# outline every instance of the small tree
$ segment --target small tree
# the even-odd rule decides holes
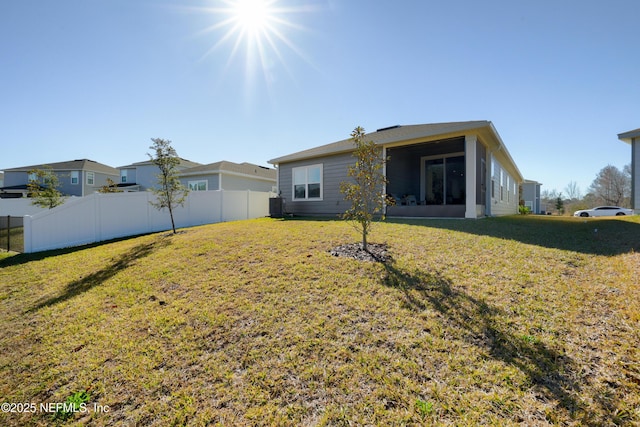
[[[350,208],[345,211],[343,218],[352,222],[354,226],[362,235],[362,250],[368,250],[367,243],[367,238],[376,215],[381,213],[384,205],[383,185],[387,182],[383,172],[383,167],[387,159],[383,158],[380,148],[371,141],[365,141],[365,130],[358,125],[350,135],[356,147],[353,155],[356,159],[356,163],[348,168],[348,176],[353,178],[354,182],[341,182],[340,190],[346,200],[352,203]]]
[[[29,171],[30,179],[27,186],[29,192],[28,196],[32,198],[31,204],[46,208],[51,209],[64,203],[64,199],[62,194],[58,189],[60,185],[58,177],[51,167],[46,166],[42,169],[36,169]]]
[[[564,201],[562,197],[562,193],[559,193],[558,197],[557,197],[555,206],[558,211],[560,215],[564,215],[565,210],[564,205]]]
[[[155,156],[148,154],[152,162],[159,168],[160,172],[157,176],[158,180],[159,188],[153,188],[151,191],[156,195],[157,199],[155,202],[149,202],[159,210],[166,208],[169,210],[173,233],[176,233],[173,210],[177,206],[183,206],[189,191],[187,188],[182,185],[177,176],[177,167],[180,163],[180,159],[175,150],[171,145],[171,141],[158,138],[152,138],[153,144],[150,148],[155,151]]]
[[[119,193],[124,191],[120,189],[119,189],[116,183],[110,178],[106,178],[106,184],[102,186],[98,192],[103,193]]]
[[[625,204],[630,199],[631,187],[631,182],[630,167],[625,166],[622,171],[612,165],[608,165],[599,172],[589,188],[590,192],[594,194],[600,201],[600,203],[619,206]]]

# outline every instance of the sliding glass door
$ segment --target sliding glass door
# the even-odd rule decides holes
[[[464,205],[466,202],[465,157],[457,153],[449,156],[444,156],[436,158],[423,158],[422,173],[422,199],[426,205]]]

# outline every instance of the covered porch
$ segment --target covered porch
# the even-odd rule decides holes
[[[429,217],[474,218],[485,216],[486,190],[487,186],[486,159],[486,148],[479,142],[474,134],[452,138],[404,145],[384,146],[385,155],[389,158],[384,169],[388,180],[386,191],[388,199],[394,201],[386,206],[386,215],[400,217]]]

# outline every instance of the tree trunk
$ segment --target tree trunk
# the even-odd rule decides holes
[[[368,231],[366,227],[363,227],[362,242],[362,247],[365,252],[368,251],[367,237]]]
[[[172,226],[173,234],[176,234],[176,230],[175,225],[173,214],[172,205],[170,201],[169,200],[168,207],[170,214],[171,222]]]

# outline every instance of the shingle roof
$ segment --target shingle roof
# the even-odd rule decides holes
[[[491,121],[482,120],[480,121],[452,122],[429,124],[395,126],[390,128],[386,128],[366,134],[365,139],[380,145],[392,146],[396,144],[400,146],[451,138],[461,136],[470,133],[477,133],[485,142],[496,149],[495,155],[507,162],[506,167],[521,181],[523,177],[493,125]],[[347,139],[298,152],[273,159],[268,163],[276,164],[326,156],[353,151],[354,147],[353,140]]]
[[[365,139],[370,140],[379,145],[390,144],[395,142],[408,141],[419,139],[428,139],[429,137],[459,133],[467,130],[490,126],[492,122],[486,121],[469,121],[465,122],[456,122],[429,124],[396,126],[391,128],[381,129],[377,131],[366,134]],[[319,157],[331,154],[335,154],[352,151],[354,147],[352,139],[347,139],[287,155],[270,160],[269,163],[274,164],[303,159],[308,158]]]
[[[194,167],[180,171],[180,175],[191,175],[211,173],[232,172],[275,180],[276,180],[276,170],[269,168],[245,162],[240,164],[227,161],[221,161],[213,163]]]
[[[118,170],[112,167],[87,159],[81,159],[69,161],[28,166],[6,169],[4,170],[5,172],[12,171],[20,172],[27,171],[27,172],[35,169],[42,169],[46,167],[49,167],[56,171],[84,170],[118,176],[119,174]]]
[[[191,161],[181,158],[180,157],[180,161],[179,166],[183,168],[189,168],[201,165],[201,163]],[[118,169],[131,168],[138,166],[152,165],[154,163],[150,160],[146,160],[146,161],[137,162],[127,165],[123,166],[119,166]]]

